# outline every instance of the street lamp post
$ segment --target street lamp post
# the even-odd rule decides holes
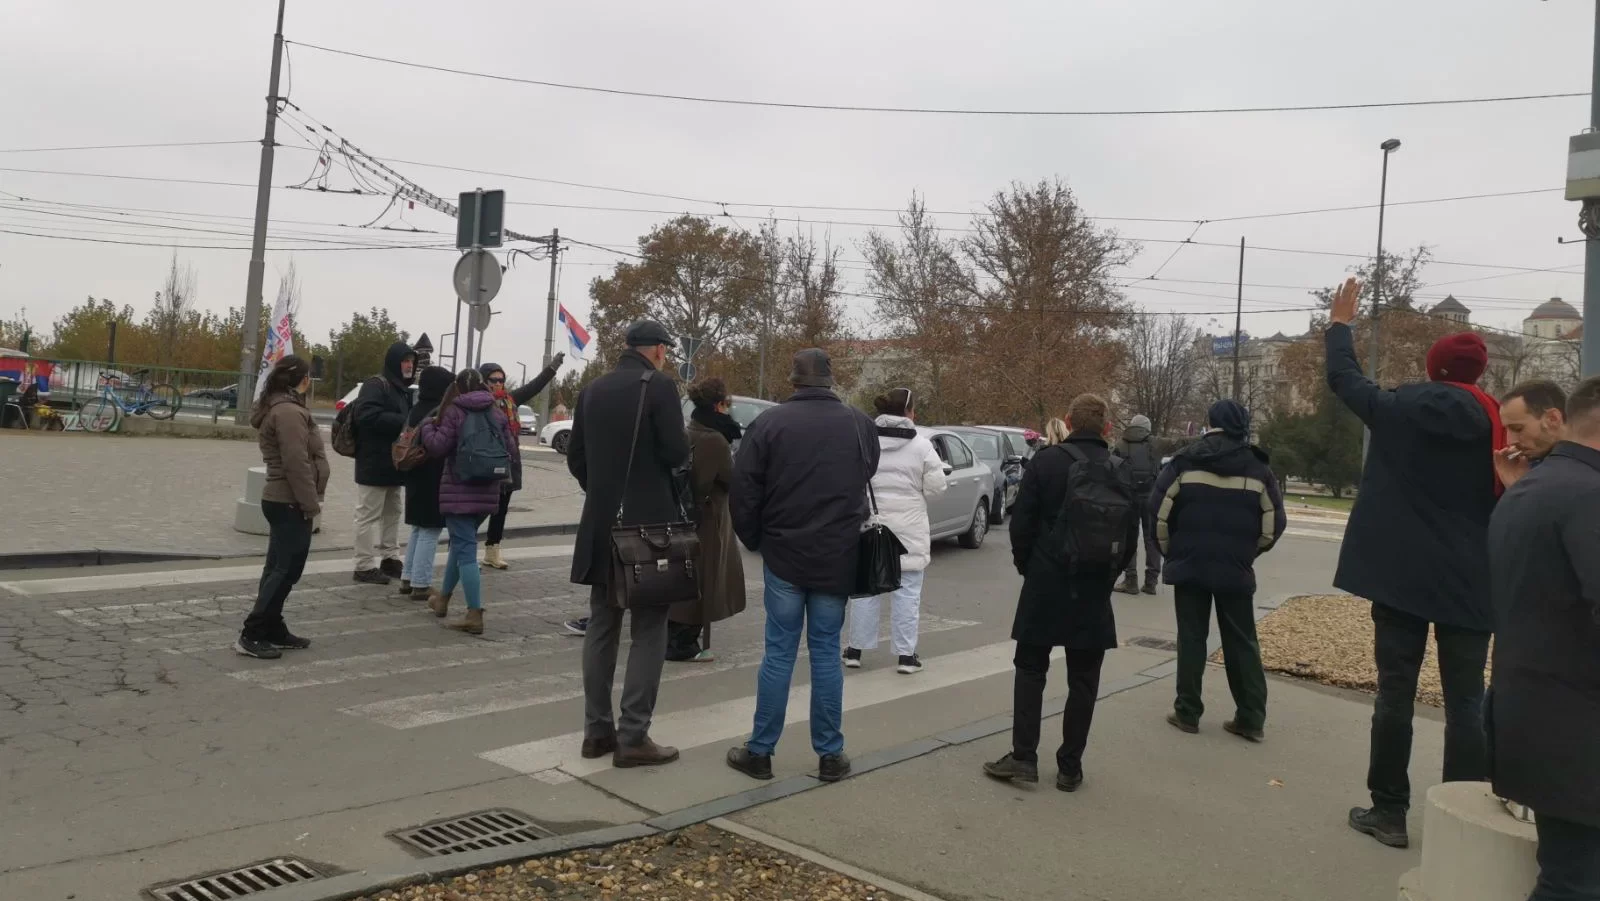
[[[1380,312],[1384,270],[1383,241],[1384,217],[1386,206],[1387,173],[1389,156],[1401,146],[1399,139],[1389,138],[1379,146],[1383,153],[1376,255],[1372,283],[1372,290],[1368,368],[1371,379],[1376,383],[1379,378],[1380,355]],[[1364,464],[1370,447],[1371,435],[1370,428],[1363,428],[1363,462]]]
[[[518,360],[518,364],[521,369],[521,379],[519,383],[519,387],[527,384],[526,373],[526,364]]]

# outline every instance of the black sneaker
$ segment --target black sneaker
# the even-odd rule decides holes
[[[851,648],[847,648],[844,653],[844,666],[847,668],[861,668],[862,664],[862,653],[859,649]]]
[[[1058,772],[1055,785],[1058,790],[1071,793],[1076,791],[1083,785],[1084,777],[1081,770],[1074,773],[1070,773],[1063,771]]]
[[[564,629],[570,634],[578,636],[585,636],[589,621],[589,617],[576,619],[567,621],[563,624]]]
[[[771,755],[761,755],[750,752],[747,745],[729,749],[726,758],[729,767],[752,778],[760,780],[769,780],[773,778]]]
[[[391,583],[391,578],[379,569],[358,570],[353,573],[353,581],[360,583],[380,585],[387,585]]]
[[[277,659],[281,657],[281,651],[271,643],[255,639],[239,636],[234,645],[235,651],[242,655],[259,659]]]
[[[396,559],[385,559],[380,564],[379,571],[392,578],[399,578],[403,573],[403,565],[401,561]]]
[[[1378,808],[1352,808],[1349,815],[1349,824],[1352,829],[1370,836],[1382,844],[1394,848],[1407,848],[1409,843],[1405,816],[1403,812],[1383,810]]]
[[[843,752],[836,754],[822,755],[819,759],[819,780],[826,783],[836,783],[850,775],[852,767],[849,759]]]
[[[296,636],[286,631],[282,636],[270,639],[268,643],[275,647],[280,649],[301,650],[310,648],[312,643],[310,639]]]
[[[409,596],[413,594],[413,587],[410,581],[402,578],[398,592],[401,596]]]
[[[997,761],[983,763],[983,772],[993,779],[1009,782],[1038,783],[1038,768],[1035,762],[1018,761],[1010,752]]]
[[[897,670],[899,674],[914,674],[922,671],[923,665],[917,654],[899,656]]]

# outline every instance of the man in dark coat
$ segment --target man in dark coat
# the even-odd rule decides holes
[[[668,607],[637,606],[629,610],[631,647],[620,706],[620,722],[613,723],[611,699],[624,612],[610,596],[611,530],[614,524],[633,525],[683,521],[673,485],[673,471],[687,462],[689,451],[680,403],[671,378],[658,371],[666,365],[671,336],[659,322],[640,319],[625,332],[627,347],[614,369],[585,388],[578,399],[567,455],[568,468],[586,494],[575,545],[571,581],[592,586],[588,627],[585,633],[583,661],[586,708],[582,756],[591,759],[610,753],[617,768],[666,764],[678,759],[678,749],[657,744],[648,737],[666,651]]]
[[[730,510],[736,535],[746,547],[764,556],[765,650],[759,676],[753,731],[747,744],[728,751],[729,766],[757,779],[771,779],[771,757],[783,731],[790,688],[801,636],[805,633],[811,668],[811,740],[819,759],[819,778],[833,783],[851,771],[842,733],[843,670],[840,643],[848,595],[854,590],[860,533],[869,513],[867,489],[880,458],[873,420],[842,402],[832,390],[831,360],[823,350],[812,348],[797,352],[790,380],[796,391],[786,402],[761,414],[745,433],[735,458]]]
[[[402,575],[403,565],[399,552],[398,531],[402,515],[402,488],[405,476],[393,465],[392,446],[405,427],[413,402],[410,386],[414,375],[415,353],[405,342],[396,342],[387,349],[382,374],[366,380],[353,403],[352,417],[356,441],[355,478],[358,487],[355,523],[354,581],[385,585]]]
[[[1474,386],[1488,361],[1482,338],[1469,332],[1441,339],[1427,355],[1430,382],[1384,390],[1361,373],[1349,323],[1354,320],[1360,287],[1352,278],[1337,292],[1325,338],[1328,387],[1370,428],[1370,444],[1359,490],[1341,548],[1334,586],[1372,602],[1378,687],[1373,714],[1368,782],[1373,806],[1350,811],[1349,825],[1391,847],[1407,847],[1406,815],[1410,805],[1409,767],[1414,699],[1431,623],[1435,630],[1446,719],[1443,781],[1480,781],[1488,776],[1482,716],[1484,673],[1492,624],[1488,593],[1487,528],[1496,500],[1497,482],[1492,465],[1498,427],[1498,404]]]
[[[1489,552],[1496,639],[1488,716],[1494,789],[1499,795],[1529,806],[1535,813],[1541,874],[1529,901],[1600,898],[1600,377],[1591,377],[1575,388],[1565,407],[1567,440],[1556,443],[1543,462],[1509,488],[1490,521]]]
[[[1165,582],[1174,586],[1178,644],[1176,702],[1166,721],[1183,732],[1197,733],[1204,706],[1201,697],[1211,610],[1215,606],[1228,683],[1235,703],[1235,717],[1222,723],[1224,730],[1251,741],[1262,741],[1267,689],[1254,618],[1255,558],[1273,547],[1286,528],[1286,511],[1266,453],[1249,444],[1250,412],[1235,401],[1225,399],[1213,404],[1207,415],[1208,431],[1201,439],[1181,452],[1163,469],[1154,493],[1155,530],[1166,558]]]
[[[1139,512],[1146,558],[1142,592],[1155,596],[1162,571],[1162,551],[1155,533],[1154,507],[1150,502],[1161,469],[1162,449],[1151,433],[1151,421],[1146,415],[1134,415],[1114,451],[1127,468]],[[1127,594],[1137,594],[1141,589],[1137,576],[1137,551],[1129,563],[1118,591]]]
[[[1111,595],[1118,575],[1129,565],[1138,536],[1138,513],[1131,514],[1120,560],[1105,570],[1079,571],[1048,546],[1067,500],[1069,473],[1075,462],[1113,459],[1105,437],[1109,434],[1108,405],[1102,398],[1085,393],[1071,403],[1068,418],[1071,430],[1065,442],[1039,450],[1025,470],[1010,529],[1014,564],[1024,579],[1011,636],[1017,643],[1015,658],[1013,750],[997,761],[983,765],[986,775],[1004,781],[1037,782],[1043,697],[1053,648],[1064,646],[1069,690],[1063,721],[1063,742],[1057,753],[1057,789],[1075,792],[1083,781],[1082,760],[1095,707],[1105,652],[1118,645]]]

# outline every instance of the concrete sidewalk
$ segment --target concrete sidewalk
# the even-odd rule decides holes
[[[1212,667],[1206,676],[1207,715],[1200,736],[1181,735],[1162,720],[1171,700],[1172,681],[1160,680],[1101,701],[1085,763],[1087,782],[1077,794],[1053,789],[1052,739],[1059,734],[1059,717],[1047,721],[1039,786],[1010,786],[986,779],[979,767],[1009,750],[1008,734],[956,746],[851,780],[835,788],[798,795],[737,815],[736,821],[946,899],[1072,898],[1129,901],[1170,897],[1227,900],[1359,901],[1395,898],[1400,875],[1420,861],[1421,815],[1412,816],[1412,849],[1390,850],[1346,827],[1347,809],[1367,803],[1364,789],[1370,699],[1273,679],[1265,744],[1252,746],[1220,730],[1231,709],[1221,668]],[[1439,778],[1443,725],[1418,716],[1413,757],[1413,790],[1418,800]]]
[[[0,430],[0,457],[11,476],[0,494],[14,520],[3,550],[8,553],[102,550],[125,550],[203,555],[244,555],[265,553],[266,537],[239,533],[233,527],[236,501],[243,496],[247,469],[262,466],[259,449],[253,442]],[[583,495],[566,469],[565,457],[534,448],[531,437],[524,436],[524,489],[513,496],[508,527],[577,523]],[[313,540],[314,551],[353,546],[356,490],[352,460],[330,452],[331,474],[320,533]]]

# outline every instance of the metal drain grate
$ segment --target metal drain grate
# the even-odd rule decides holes
[[[147,889],[148,895],[158,901],[225,901],[244,897],[278,887],[303,883],[323,878],[324,874],[303,861],[293,858],[278,858],[232,870]]]
[[[392,833],[391,837],[413,850],[427,856],[442,856],[469,851],[531,843],[554,836],[553,832],[537,824],[525,814],[506,809],[496,809],[463,815]]]
[[[1127,645],[1162,651],[1174,652],[1178,651],[1178,645],[1174,640],[1148,636],[1138,636],[1128,640]]]

